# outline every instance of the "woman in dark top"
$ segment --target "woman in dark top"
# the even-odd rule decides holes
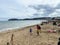
[[[42,28],[38,25],[37,24],[37,29],[40,30]]]
[[[37,34],[38,36],[40,31],[41,33],[41,28],[38,24],[37,27]]]

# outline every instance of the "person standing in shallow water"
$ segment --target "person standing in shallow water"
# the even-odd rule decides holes
[[[37,27],[37,34],[38,36],[40,32],[41,34],[41,28],[38,24]]]
[[[60,45],[60,39],[59,37],[58,45]]]

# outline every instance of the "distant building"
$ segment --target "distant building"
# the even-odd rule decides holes
[[[53,17],[52,20],[53,21],[59,22],[60,24],[60,17]]]
[[[55,20],[60,23],[60,17],[56,17]]]

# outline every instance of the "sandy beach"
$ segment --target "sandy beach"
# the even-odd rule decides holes
[[[13,33],[13,45],[57,45],[58,39],[60,36],[58,32],[54,33],[49,33],[46,31],[54,28],[54,30],[56,30],[60,29],[60,27],[56,26],[54,26],[51,24],[45,24],[41,26],[43,28],[41,29],[42,31],[39,36],[37,36],[36,31],[37,30],[35,25],[33,26],[26,27],[21,29],[9,30],[10,31],[0,32],[0,45],[7,45],[7,42],[9,42],[9,45],[11,45],[11,37]],[[33,29],[33,32],[31,36],[29,32],[30,27]]]

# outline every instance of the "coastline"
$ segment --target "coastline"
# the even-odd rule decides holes
[[[41,24],[42,22],[45,22],[45,20],[42,20],[41,22],[39,20],[38,23],[36,21],[32,21],[32,22],[30,21],[30,23],[26,23],[26,24],[21,23],[22,25],[19,24],[20,22],[13,22],[13,23],[17,23],[15,26],[14,24],[11,24],[11,27],[10,24],[11,22],[8,23],[3,25],[3,24],[1,24],[2,27],[1,27],[0,32],[2,32],[2,31],[14,30],[14,29],[20,29],[20,28],[28,27],[28,26],[32,26],[32,25]],[[7,25],[7,27],[4,26]],[[9,26],[8,26],[9,23]],[[32,23],[32,24],[31,23]]]
[[[13,31],[24,30],[24,29],[36,26],[38,24],[33,24],[35,25],[31,25],[20,28],[21,27],[12,28],[2,29],[0,32],[1,33],[5,32],[3,33],[5,33]],[[40,22],[39,26],[41,24]]]

